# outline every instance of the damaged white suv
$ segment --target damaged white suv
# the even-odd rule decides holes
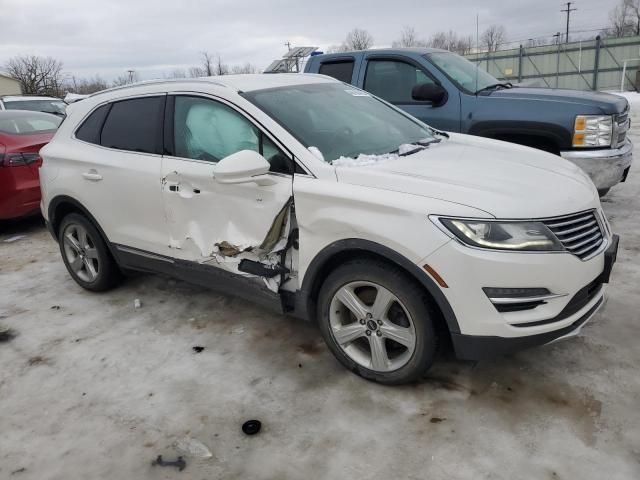
[[[617,239],[611,232],[592,181],[576,166],[551,154],[508,143],[436,131],[376,97],[325,76],[284,74],[227,76],[204,79],[149,82],[102,92],[68,107],[66,120],[41,153],[42,210],[71,276],[85,289],[98,291],[113,287],[126,269],[160,272],[248,298],[278,311],[317,321],[329,348],[344,366],[368,379],[391,384],[415,380],[431,366],[439,343],[450,340],[459,358],[478,359],[574,335],[603,303],[604,288],[616,257]]]

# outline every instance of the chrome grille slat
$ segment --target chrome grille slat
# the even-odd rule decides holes
[[[594,217],[590,214],[586,215],[582,215],[578,217],[573,219],[555,223],[551,223],[545,222],[546,226],[549,228],[556,228],[572,224],[577,222],[584,221],[588,220],[593,218]]]
[[[592,245],[587,246],[583,249],[576,252],[571,252],[578,256],[580,256],[595,249],[601,245],[603,241],[601,237],[598,242]]]
[[[576,244],[572,245],[567,245],[567,248],[573,251],[578,248],[582,247],[582,246],[590,243],[596,241],[602,237],[600,233],[601,232],[599,232],[594,235]]]
[[[565,242],[569,243],[579,239],[590,234],[594,232],[599,231],[599,228],[600,227],[596,226],[591,229],[585,232],[582,232],[578,234],[571,237],[562,239],[563,242]]]
[[[597,224],[596,220],[592,220],[588,222],[580,225],[581,226],[570,228],[571,229],[559,230],[554,230],[552,229],[556,235],[562,236],[576,232],[590,227]]]
[[[566,250],[576,256],[583,260],[587,259],[592,254],[605,242],[605,233],[602,229],[602,226],[598,220],[595,211],[588,212],[583,212],[550,219],[542,221],[556,237]]]

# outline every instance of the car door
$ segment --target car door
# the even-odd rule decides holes
[[[281,232],[273,228],[284,229],[282,212],[288,209],[292,195],[292,157],[276,144],[273,138],[255,125],[251,119],[235,106],[223,99],[187,94],[171,94],[168,98],[168,117],[165,121],[165,148],[170,154],[162,158],[162,194],[169,235],[168,243],[173,250],[172,256],[185,260],[217,266],[238,273],[238,265],[241,259],[248,258],[254,261],[272,261],[270,255],[276,248]],[[253,150],[264,156],[271,164],[269,176],[273,181],[271,185],[258,185],[254,183],[230,184],[218,183],[214,177],[214,167],[218,161],[241,150]]]
[[[439,83],[419,64],[408,58],[393,56],[368,56],[364,68],[364,78],[362,83],[364,89],[406,111],[410,114],[435,128],[456,132],[460,131],[460,103],[458,91],[447,91],[448,98],[444,104],[435,107],[429,102],[412,100],[412,90],[415,85],[423,83]]]
[[[120,246],[163,254],[167,251],[165,222],[161,196],[162,127],[166,94],[161,93],[123,99],[101,105],[92,111],[75,132],[75,143],[67,158],[61,161],[60,176],[67,175],[74,185],[73,195],[96,219],[107,235],[109,241]]]

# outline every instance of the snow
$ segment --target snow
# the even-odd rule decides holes
[[[377,155],[360,154],[355,158],[342,156],[331,162],[333,166],[344,167],[358,167],[374,165],[390,161],[398,160],[402,156],[421,148],[427,148],[412,144],[401,144],[398,148],[397,152]]]

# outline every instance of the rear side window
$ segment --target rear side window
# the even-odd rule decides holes
[[[105,147],[136,152],[161,154],[162,138],[162,124],[164,113],[164,106],[165,96],[160,97],[148,97],[119,101],[112,104],[101,133],[100,144]]]
[[[352,79],[354,64],[354,60],[345,60],[347,61],[327,62],[321,64],[319,71],[320,74],[327,75],[332,77],[336,79],[347,83],[351,83]]]
[[[83,141],[95,144],[100,144],[100,133],[106,116],[111,106],[107,104],[100,107],[91,113],[87,119],[83,122],[76,132],[76,138]]]

